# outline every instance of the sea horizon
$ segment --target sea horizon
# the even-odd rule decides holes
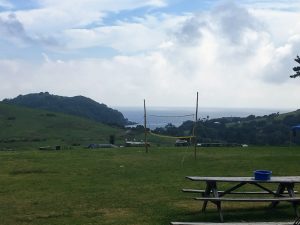
[[[147,125],[150,129],[154,129],[159,127],[163,127],[170,123],[175,126],[180,126],[184,121],[191,120],[195,120],[196,108],[194,107],[162,107],[156,106],[152,107],[146,107]],[[213,119],[225,117],[246,117],[250,115],[260,116],[269,115],[273,113],[281,113],[279,114],[295,111],[297,108],[253,108],[215,107],[198,107],[198,119]],[[130,121],[137,123],[137,125],[144,125],[144,107],[126,106],[118,106],[114,108],[121,112],[124,116],[126,118]]]

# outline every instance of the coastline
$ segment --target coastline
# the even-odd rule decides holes
[[[158,127],[163,127],[169,123],[173,124],[175,126],[180,126],[184,121],[191,120],[195,120],[195,116],[188,116],[184,117],[184,115],[190,115],[195,114],[195,108],[191,107],[148,107],[147,110],[147,124],[150,129],[154,129]],[[250,115],[260,116],[269,115],[273,113],[288,113],[297,109],[273,109],[251,108],[227,108],[207,107],[199,108],[198,115],[198,119],[212,119],[226,117],[246,117]],[[122,113],[128,120],[137,123],[133,126],[144,125],[144,111],[142,107],[114,107]]]

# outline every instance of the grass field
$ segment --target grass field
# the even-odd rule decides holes
[[[68,146],[81,144],[83,146],[93,143],[109,143],[109,136],[114,134],[117,144],[123,144],[124,140],[124,130],[119,128],[109,126],[90,120],[74,116],[35,109],[0,103],[0,150],[9,148],[16,150],[32,147],[37,148],[41,146],[55,145]]]
[[[194,160],[192,148],[151,148],[147,155],[142,148],[130,148],[87,150],[43,151],[0,151],[0,225],[7,225],[33,224],[40,225],[67,225],[71,224],[78,225],[98,224],[105,225],[120,225],[124,224],[137,225],[154,225],[167,224],[171,221],[202,221],[219,222],[219,217],[214,206],[210,204],[206,214],[200,213],[200,203],[192,200],[193,194],[180,193],[182,188],[196,188],[196,184],[185,179],[186,175],[227,176],[251,176],[254,169],[265,169],[272,170],[274,175],[300,175],[300,148],[268,147],[254,148],[206,148],[198,150],[198,160]],[[224,221],[290,221],[294,219],[294,213],[292,207],[285,202],[275,210],[269,210],[266,203],[224,203]],[[199,183],[199,187],[205,187]]]

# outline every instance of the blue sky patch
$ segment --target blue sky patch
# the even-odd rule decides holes
[[[15,11],[22,10],[28,10],[36,8],[39,8],[39,3],[38,5],[37,1],[33,0],[10,0],[9,2],[14,6],[13,10]]]

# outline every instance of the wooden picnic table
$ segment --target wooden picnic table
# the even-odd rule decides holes
[[[201,182],[205,182],[206,184],[205,190],[183,189],[184,192],[202,193],[202,197],[200,197],[194,199],[203,201],[202,211],[205,212],[208,202],[214,203],[217,207],[219,214],[221,222],[223,222],[223,217],[221,207],[221,202],[224,201],[232,202],[236,201],[243,202],[270,202],[272,207],[276,207],[277,204],[282,201],[290,202],[293,206],[294,209],[297,216],[299,216],[297,206],[300,201],[300,197],[296,197],[294,187],[296,183],[300,183],[300,176],[274,176],[269,180],[256,180],[252,177],[212,177],[190,176],[185,177],[192,181]],[[236,192],[236,190],[247,184],[253,185],[257,187],[263,191],[260,192],[252,192],[240,191]],[[218,183],[229,183],[230,187],[225,190],[218,190]],[[229,198],[224,196],[230,194],[239,194],[241,197],[236,198],[232,197]],[[269,188],[270,185],[265,184],[276,184],[278,188],[274,191]],[[245,196],[249,194],[255,194],[255,198],[251,197],[251,198]]]

